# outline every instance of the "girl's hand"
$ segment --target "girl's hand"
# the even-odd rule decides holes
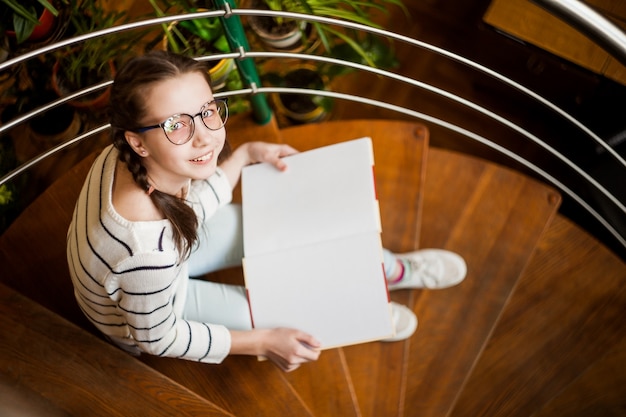
[[[249,142],[243,144],[233,151],[230,157],[221,164],[220,166],[227,176],[232,187],[234,188],[240,178],[242,167],[255,163],[267,162],[273,165],[278,169],[282,171],[286,170],[287,166],[281,158],[298,152],[289,145],[263,142]]]
[[[245,354],[265,357],[273,362],[281,369],[287,372],[297,369],[301,364],[317,360],[320,354],[321,343],[312,336],[299,330],[284,328],[276,328],[274,329],[256,329],[249,331],[231,331],[232,340],[230,354]]]
[[[242,146],[246,146],[250,163],[255,163],[266,162],[271,164],[283,172],[287,167],[286,163],[280,158],[297,153],[295,149],[288,145],[282,144],[275,144],[263,142],[250,142]]]
[[[285,328],[277,328],[275,329],[265,330],[265,336],[261,345],[262,351],[262,355],[269,359],[285,372],[289,372],[298,368],[301,364],[317,360],[320,354],[320,343],[310,335],[297,330]]]

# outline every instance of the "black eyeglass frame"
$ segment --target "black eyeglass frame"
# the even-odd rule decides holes
[[[228,98],[215,99],[206,103],[203,106],[203,110],[193,115],[185,113],[178,113],[169,117],[164,121],[158,124],[149,126],[139,127],[132,130],[137,133],[143,133],[152,129],[161,128],[167,139],[171,143],[175,145],[182,145],[188,143],[195,133],[195,118],[202,115],[206,106],[208,106],[212,103],[216,103],[220,102],[224,104],[225,112],[225,117],[220,127],[216,129],[211,128],[205,123],[204,118],[200,118],[205,127],[212,131],[216,131],[224,127],[229,117]],[[183,115],[188,116],[192,121],[192,129],[190,135],[184,142],[176,143],[171,140],[165,130],[164,125],[169,119]]]

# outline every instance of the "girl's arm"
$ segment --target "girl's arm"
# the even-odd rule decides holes
[[[270,163],[283,172],[288,166],[280,158],[297,153],[297,151],[288,145],[282,144],[275,144],[263,142],[249,142],[243,144],[233,151],[229,158],[220,164],[220,167],[227,176],[232,187],[236,185],[239,180],[241,173],[242,167],[255,163],[266,162]]]

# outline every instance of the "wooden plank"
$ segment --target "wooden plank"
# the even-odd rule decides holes
[[[164,374],[209,401],[237,416],[281,415],[313,416],[307,405],[301,399],[298,394],[284,378],[284,373],[269,361],[259,362],[256,358],[249,356],[230,356],[222,363],[218,365],[206,364],[186,361],[174,358],[161,358],[144,354],[141,359],[144,363]]]
[[[500,314],[527,263],[542,232],[555,214],[561,197],[552,189],[521,174],[478,159],[447,151],[430,148],[424,192],[424,210],[421,246],[443,248],[454,251],[464,257],[468,265],[467,279],[457,287],[438,291],[419,291],[414,309],[420,321],[418,333],[412,338],[404,412],[406,416],[445,416],[450,412],[467,378],[491,333]]]
[[[59,180],[54,183],[27,208],[21,214],[0,238],[0,262],[3,266],[1,281],[49,309],[84,328],[93,329],[78,307],[74,297],[66,258],[66,236],[76,200],[90,166],[95,158],[93,153],[64,174]]]
[[[368,136],[373,137],[376,184],[380,204],[384,246],[394,251],[407,251],[415,248],[419,237],[421,200],[421,184],[429,134],[423,125],[408,122],[370,120],[353,120],[295,127],[282,130],[283,140],[300,150],[305,150],[344,140]],[[391,415],[388,410],[398,410],[404,390],[403,383],[405,377],[403,365],[408,343],[370,343],[324,352],[324,360],[312,365],[305,373],[294,372],[287,377],[316,415],[359,415],[368,416]],[[319,381],[334,381],[336,385],[330,386],[334,400],[329,402],[328,397],[319,395]],[[395,294],[393,300],[408,303],[410,294]],[[340,370],[349,372],[342,376]]]
[[[626,357],[626,340],[623,341],[611,351],[596,361],[578,378],[563,391],[556,396],[544,407],[535,412],[533,416],[542,417],[585,417],[595,415],[599,415],[603,417],[623,417],[626,409]]]
[[[352,346],[344,349],[354,386],[362,416],[403,416],[403,412],[407,378],[407,365],[411,350],[411,339],[405,341],[390,343],[383,342]],[[392,292],[391,297],[393,301],[409,306],[414,305],[414,294],[409,291]]]
[[[163,416],[180,415],[227,416],[227,413],[178,384],[152,370],[127,354],[81,329],[4,285],[0,284],[0,389],[3,409],[21,413],[45,409],[45,415],[134,416]]]
[[[520,282],[455,409],[454,416],[489,416],[493,415],[526,416],[540,411],[541,416],[611,415],[610,410],[619,410],[623,414],[626,395],[624,380],[626,335],[623,316],[626,306],[626,265],[594,239],[563,217],[557,217],[539,243],[535,254]]]
[[[342,417],[359,416],[359,407],[353,391],[350,370],[347,365],[343,349],[334,349],[323,352],[317,362],[305,365],[293,372],[285,374],[285,378],[293,387],[316,416],[342,415]]]

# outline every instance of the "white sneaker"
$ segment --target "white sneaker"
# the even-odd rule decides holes
[[[392,311],[392,316],[395,332],[394,336],[381,340],[384,342],[393,342],[407,339],[414,334],[418,326],[418,321],[416,315],[406,306],[391,301]]]
[[[462,257],[452,252],[439,249],[425,249],[403,254],[397,254],[396,257],[403,262],[405,269],[402,279],[397,283],[388,282],[388,290],[395,290],[411,288],[416,289],[422,288],[433,289],[438,289],[450,287],[459,284],[465,278],[467,270],[466,264]]]

